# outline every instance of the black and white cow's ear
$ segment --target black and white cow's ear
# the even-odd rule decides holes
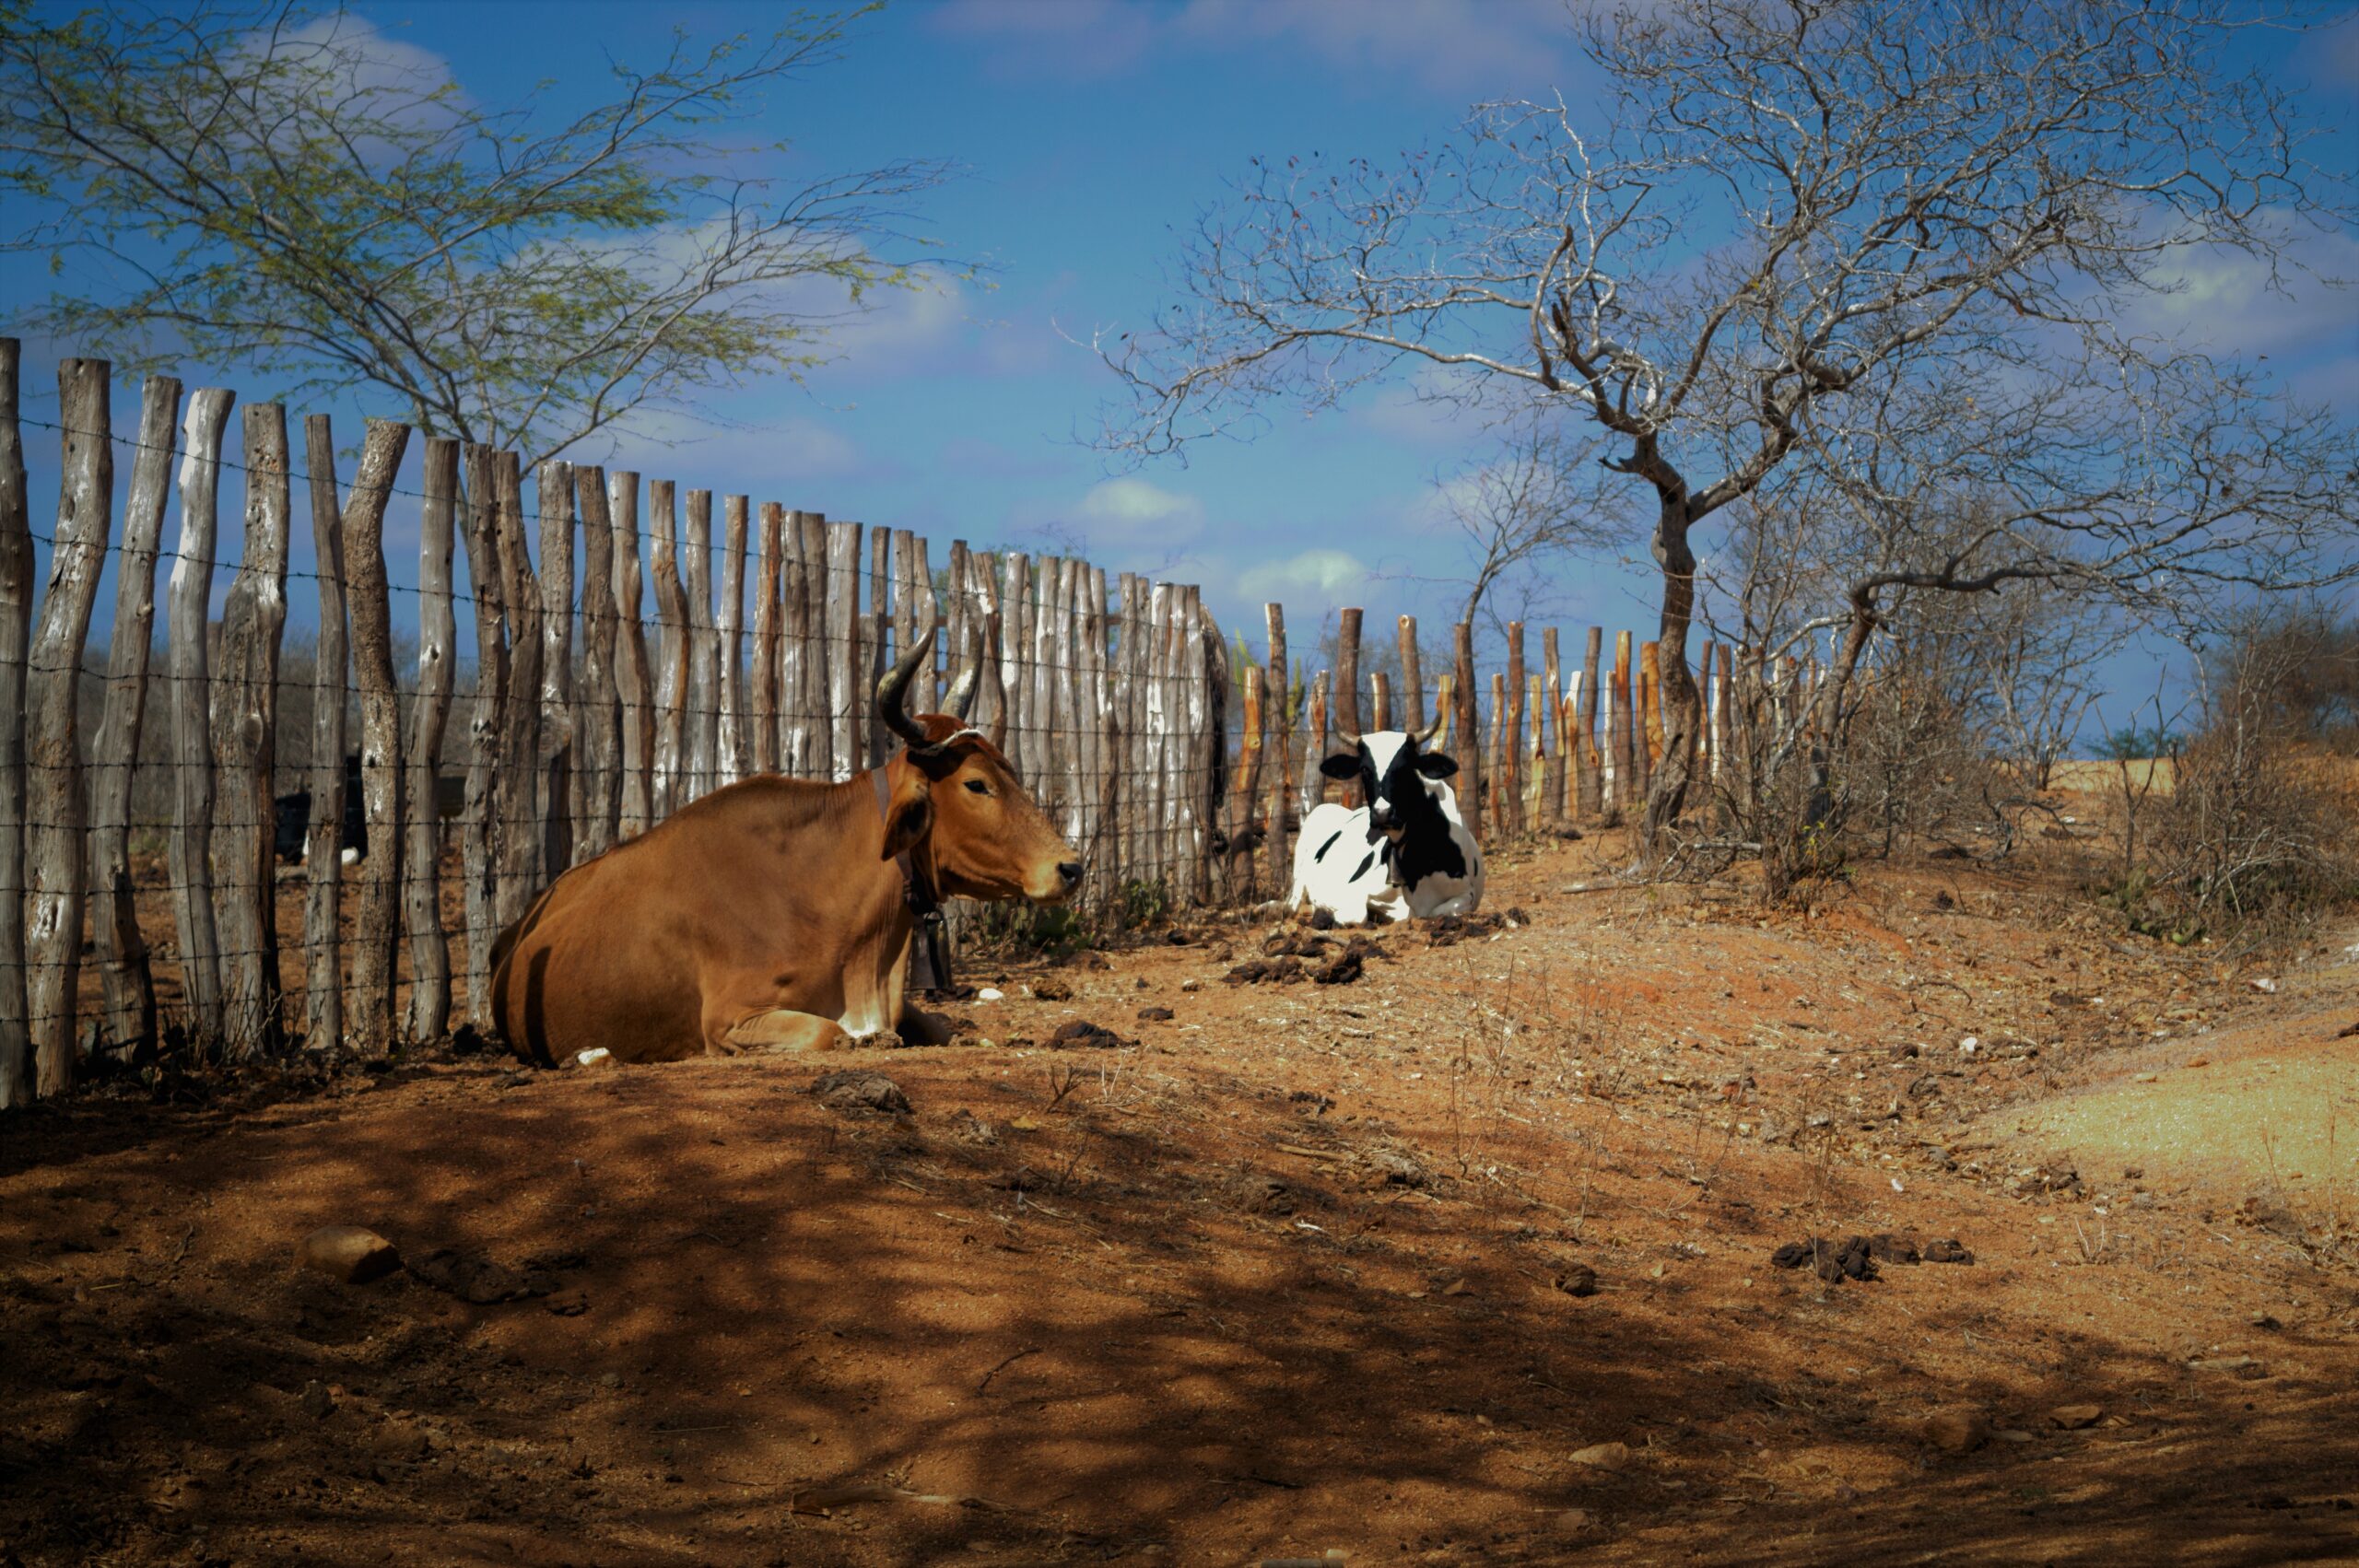
[[[1320,772],[1328,778],[1347,781],[1358,778],[1362,769],[1362,760],[1356,753],[1332,755],[1320,762]]]
[[[1459,770],[1459,766],[1454,758],[1445,754],[1425,753],[1416,756],[1414,765],[1417,772],[1426,778],[1438,780],[1453,777]]]

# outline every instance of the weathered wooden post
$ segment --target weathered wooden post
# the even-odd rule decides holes
[[[1641,708],[1638,717],[1644,740],[1645,771],[1649,777],[1661,765],[1665,743],[1661,708],[1661,645],[1649,639],[1640,649],[1640,684]]]
[[[408,1037],[421,1042],[439,1038],[447,1029],[451,1006],[452,966],[440,911],[440,764],[453,682],[456,635],[452,586],[454,521],[459,486],[459,443],[447,438],[429,438],[426,443],[420,535],[418,677],[405,749],[407,813],[404,892],[410,943],[412,981],[407,1019]]]
[[[1564,720],[1564,694],[1558,628],[1551,626],[1543,630],[1544,700],[1535,699],[1534,738],[1541,732],[1540,715],[1546,715],[1555,743],[1548,750],[1543,795],[1544,819],[1552,826],[1562,823],[1565,817],[1567,779],[1569,752],[1568,737]]]
[[[645,832],[658,818],[652,768],[656,724],[651,676],[642,612],[640,542],[638,515],[640,474],[633,471],[616,471],[607,477],[609,519],[613,535],[612,613],[616,621],[615,665],[620,711],[618,737],[620,780],[617,835],[625,839]]]
[[[1259,847],[1253,829],[1253,815],[1260,800],[1259,789],[1266,743],[1264,673],[1259,664],[1248,664],[1239,673],[1242,699],[1239,751],[1230,793],[1230,820],[1228,829],[1230,882],[1237,884],[1240,872],[1243,891],[1250,896],[1261,887]],[[1233,897],[1241,890],[1233,884],[1229,890]]]
[[[616,677],[617,626],[613,589],[615,538],[604,469],[587,465],[575,468],[576,509],[581,520],[582,572],[580,616],[582,649],[576,707],[578,717],[576,789],[578,802],[577,857],[585,860],[603,853],[616,842],[620,826],[622,784],[619,687]]]
[[[685,713],[688,689],[687,597],[677,561],[677,521],[675,481],[657,479],[650,482],[649,505],[652,541],[651,578],[657,630],[651,743],[654,796],[651,822],[665,819],[686,802],[687,755]]]
[[[211,685],[208,627],[211,584],[217,533],[221,448],[235,394],[227,389],[200,389],[190,399],[184,425],[181,473],[181,522],[167,596],[167,696],[170,720],[174,809],[167,857],[190,1041],[200,1059],[217,1052],[221,1039],[220,958],[210,863],[215,793],[207,699]]]
[[[788,511],[782,535],[780,672],[781,722],[781,771],[794,778],[816,777],[813,760],[819,744],[814,734],[814,700],[810,689],[812,639],[808,611],[808,561],[804,550],[803,512]]]
[[[78,725],[78,683],[88,626],[111,532],[112,465],[109,363],[71,357],[61,363],[58,374],[61,439],[60,499],[48,579],[29,654],[27,786],[29,889],[27,902],[28,1011],[38,1094],[61,1094],[72,1085],[76,1062],[76,1013],[87,883],[87,853]]]
[[[830,767],[829,778],[840,782],[865,767],[870,706],[859,700],[860,675],[864,667],[860,649],[860,549],[863,526],[853,521],[827,524],[825,642],[829,661],[827,692]]]
[[[495,459],[496,506],[494,515],[509,650],[508,677],[500,720],[498,799],[501,807],[495,825],[495,932],[521,919],[543,884],[546,834],[540,731],[543,654],[541,590],[527,552],[519,455],[502,451]]]
[[[781,771],[780,618],[784,509],[780,503],[765,501],[758,508],[758,539],[756,572],[752,684],[754,717],[753,772]]]
[[[745,688],[744,645],[745,568],[750,522],[750,499],[746,495],[725,496],[721,579],[721,597],[715,619],[716,673],[716,785],[732,784],[750,773],[748,710]]]
[[[0,337],[0,1111],[29,1102],[34,1092],[29,1028],[24,918],[26,800],[25,709],[35,560],[29,529],[28,484],[19,422],[20,343],[14,337]]]
[[[1363,615],[1360,608],[1351,607],[1340,611],[1335,671],[1330,696],[1332,732],[1337,735],[1356,735],[1363,729],[1359,695],[1359,657]],[[1334,797],[1348,809],[1362,804],[1356,781],[1335,786]]]
[[[1326,779],[1320,767],[1330,749],[1330,730],[1328,699],[1329,673],[1321,670],[1314,674],[1307,690],[1307,717],[1297,796],[1300,817],[1307,823],[1309,817],[1324,801]]]
[[[274,770],[278,660],[286,614],[285,587],[290,529],[289,452],[282,405],[249,405],[244,414],[247,505],[241,564],[225,601],[218,662],[212,696],[211,731],[221,788],[212,841],[218,884],[226,1047],[235,1060],[277,1054],[284,1043],[276,915]]]
[[[481,1027],[493,1024],[489,950],[499,930],[499,857],[518,787],[530,781],[501,773],[503,718],[510,709],[511,658],[505,629],[505,573],[501,564],[497,452],[472,442],[464,451],[466,474],[464,532],[478,656],[475,701],[469,726],[469,748],[462,835],[466,954],[467,1016]]]
[[[1454,726],[1459,735],[1456,755],[1461,766],[1457,790],[1465,825],[1478,842],[1484,839],[1483,779],[1477,689],[1475,682],[1472,623],[1461,621],[1453,626],[1454,665],[1452,682],[1456,708]]]
[[[542,602],[540,626],[543,646],[540,675],[541,810],[545,835],[541,863],[543,880],[551,882],[571,865],[577,835],[576,729],[571,658],[573,641],[574,496],[571,463],[546,459],[537,467],[535,481],[541,549],[538,580]]]
[[[863,618],[861,677],[858,684],[864,723],[862,731],[866,737],[865,767],[881,766],[893,748],[892,733],[876,715],[873,696],[891,665],[887,651],[891,623],[891,530],[880,524],[868,529],[869,564],[867,585],[868,614]]]
[[[156,1000],[147,949],[136,921],[129,854],[130,810],[149,677],[155,614],[155,578],[162,521],[170,491],[182,385],[172,377],[147,378],[118,561],[115,605],[103,713],[92,749],[90,883],[100,901],[91,930],[102,979],[109,1040],[120,1049],[150,1039],[156,1032]]]
[[[1626,816],[1633,803],[1636,776],[1630,720],[1633,675],[1633,635],[1625,630],[1615,633],[1614,671],[1610,694],[1614,712],[1608,728],[1614,739],[1612,761],[1613,808]]]
[[[1399,697],[1401,728],[1414,733],[1424,730],[1426,707],[1420,652],[1417,641],[1417,624],[1414,616],[1403,614],[1398,617],[1397,644],[1401,671],[1401,687]]]
[[[382,547],[383,521],[393,479],[411,431],[405,425],[373,418],[367,421],[360,466],[343,515],[344,551],[349,580],[353,656],[361,720],[361,774],[367,844],[354,938],[348,1027],[352,1040],[367,1055],[382,1054],[392,1044],[402,845],[401,714],[393,665],[387,569]]]
[[[808,731],[805,776],[825,780],[850,776],[837,774],[836,727],[830,708],[836,646],[830,635],[830,603],[843,591],[841,585],[830,582],[831,531],[823,512],[799,511],[792,514],[801,533],[804,594],[802,679]]]
[[[1579,770],[1577,802],[1583,821],[1594,821],[1602,810],[1602,779],[1604,757],[1598,742],[1596,720],[1602,675],[1602,627],[1592,626],[1587,634],[1582,672],[1579,684],[1577,728],[1579,748],[1577,760]]]
[[[1285,893],[1291,867],[1289,826],[1290,797],[1293,784],[1290,670],[1283,606],[1278,603],[1264,603],[1268,644],[1264,700],[1264,766],[1271,777],[1266,804],[1269,860],[1280,897]]]
[[[1532,826],[1525,814],[1523,721],[1525,717],[1526,684],[1522,622],[1514,620],[1508,626],[1508,661],[1503,682],[1506,697],[1500,743],[1502,764],[1497,792],[1503,806],[1501,830],[1510,836],[1520,836]]]
[[[1485,749],[1486,774],[1491,783],[1490,807],[1496,831],[1504,837],[1513,836],[1518,818],[1513,790],[1514,746],[1508,737],[1509,704],[1504,673],[1492,673],[1490,723]]]
[[[345,809],[348,651],[339,491],[330,416],[313,414],[304,419],[309,504],[315,548],[318,626],[314,658],[310,766],[306,778],[311,813],[305,835],[305,906],[303,933],[306,965],[305,1046],[321,1050],[338,1043],[343,1032],[341,906],[343,820]]]
[[[1549,820],[1547,787],[1554,775],[1547,743],[1545,717],[1551,711],[1542,673],[1536,670],[1528,672],[1525,711],[1529,718],[1525,761],[1521,774],[1522,818],[1527,833],[1538,833]]]
[[[689,787],[682,803],[710,792],[718,782],[720,651],[713,588],[711,518],[711,493],[708,488],[688,491],[683,563],[687,596],[689,667],[687,735]]]
[[[1037,741],[1026,665],[1029,661],[1032,609],[1029,557],[1023,552],[1006,552],[1001,563],[1003,570],[999,599],[1000,634],[997,650],[1005,738],[1003,748],[1015,773],[1029,787],[1037,782],[1034,761]]]
[[[1389,678],[1383,671],[1374,671],[1369,674],[1370,696],[1369,726],[1372,731],[1387,731],[1394,728],[1391,696]]]

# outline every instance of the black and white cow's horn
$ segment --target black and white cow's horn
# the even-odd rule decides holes
[[[944,712],[964,723],[967,718],[979,685],[980,671],[980,638],[970,634],[968,639],[967,661],[945,695]]]
[[[934,745],[925,730],[911,718],[906,708],[906,694],[917,670],[932,655],[935,630],[930,626],[914,646],[878,685],[875,706],[877,718],[913,751],[930,750]]]

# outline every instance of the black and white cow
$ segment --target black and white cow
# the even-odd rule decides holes
[[[1389,730],[1358,736],[1351,750],[1323,759],[1320,769],[1328,778],[1358,781],[1367,804],[1355,810],[1323,803],[1306,817],[1297,848],[1289,909],[1325,908],[1342,924],[1366,923],[1374,912],[1390,920],[1471,914],[1479,907],[1484,883],[1481,851],[1460,817],[1453,790],[1444,780],[1458,772],[1454,758],[1419,748],[1438,735],[1439,724],[1422,735]]]

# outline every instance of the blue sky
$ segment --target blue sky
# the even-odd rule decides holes
[[[816,173],[907,157],[955,158],[966,171],[925,201],[918,228],[983,269],[978,279],[898,298],[840,340],[841,357],[802,388],[769,383],[716,401],[717,421],[673,450],[628,441],[613,461],[655,476],[921,532],[986,544],[1079,549],[1101,565],[1202,582],[1223,623],[1259,631],[1262,599],[1284,600],[1298,648],[1338,603],[1365,604],[1373,627],[1407,610],[1440,622],[1463,590],[1444,580],[1463,570],[1458,543],[1433,523],[1433,479],[1479,452],[1479,432],[1417,402],[1408,376],[1315,420],[1282,409],[1257,442],[1202,444],[1178,463],[1123,470],[1083,444],[1114,383],[1085,345],[1093,330],[1139,325],[1164,299],[1180,234],[1253,156],[1391,154],[1445,136],[1473,100],[1562,93],[1578,105],[1586,84],[1561,5],[1514,0],[980,0],[972,5],[899,4],[854,26],[846,60],[773,94],[759,131],[794,140],[796,167]],[[353,8],[393,49],[439,56],[477,100],[510,102],[535,89],[553,111],[601,90],[607,58],[651,59],[676,28],[700,42],[772,24],[770,5],[360,0]],[[2154,324],[2161,332],[2233,333],[2307,393],[2359,404],[2359,298],[2296,279],[2293,299],[2268,295],[2248,270],[2203,266]],[[2315,151],[2346,176],[2354,171],[2352,95],[2359,76],[2359,12],[2321,37],[2255,39],[2255,57],[2308,89],[2337,134]],[[1551,616],[1559,625],[1643,628],[1652,622],[1652,573],[1606,561],[1563,577]],[[29,259],[0,259],[0,309],[48,283]],[[29,413],[53,408],[53,363],[35,351],[25,367]],[[37,520],[54,488],[54,443],[30,441]],[[2318,261],[2359,276],[2359,246],[2349,234],[2321,241]],[[267,392],[254,378],[186,368],[183,380]],[[415,515],[397,506],[388,544],[415,546]],[[135,387],[116,392],[119,420],[136,415]],[[1633,486],[1626,504],[1644,517],[1651,500]]]

